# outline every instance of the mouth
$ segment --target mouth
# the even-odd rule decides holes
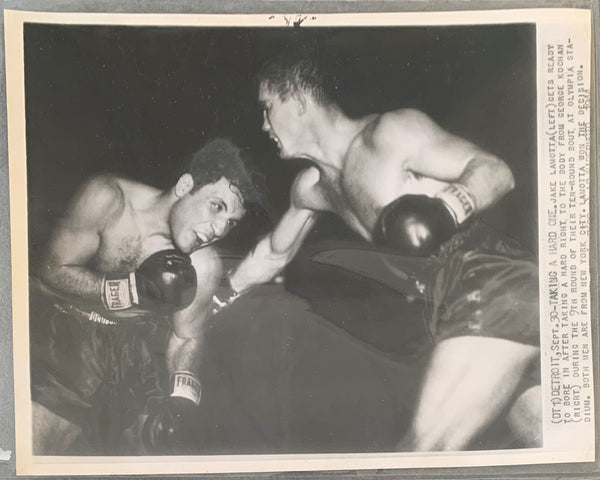
[[[272,134],[269,134],[269,138],[274,142],[279,150],[282,148],[281,143],[278,137]]]
[[[195,232],[197,237],[200,241],[201,244],[205,244],[210,242],[209,238],[207,236],[200,232]]]

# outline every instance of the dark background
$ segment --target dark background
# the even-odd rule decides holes
[[[261,133],[261,113],[256,102],[255,73],[264,60],[299,43],[316,43],[331,67],[335,87],[332,93],[348,113],[355,116],[404,107],[418,107],[451,132],[469,139],[507,161],[516,176],[517,189],[485,216],[491,223],[537,250],[535,74],[535,26],[515,25],[390,28],[218,28],[25,25],[25,69],[30,253],[34,267],[50,230],[79,182],[97,172],[114,172],[163,188],[170,188],[181,171],[182,159],[214,136],[229,136],[251,152],[256,168],[266,176],[269,219],[253,217],[227,239],[230,246],[244,248],[253,244],[257,234],[274,222],[287,206],[289,187],[298,165],[281,162],[265,134]],[[341,223],[329,217],[318,225],[312,238],[353,237]]]

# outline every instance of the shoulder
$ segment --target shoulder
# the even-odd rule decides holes
[[[66,218],[77,219],[78,224],[93,226],[91,225],[101,226],[107,223],[116,216],[120,215],[124,208],[125,202],[123,191],[119,184],[118,178],[112,175],[98,175],[90,178],[80,185],[70,202],[65,213]]]
[[[291,202],[293,207],[300,208],[311,208],[317,196],[316,187],[319,182],[321,174],[318,168],[314,166],[311,166],[298,173],[293,182],[291,189]]]
[[[92,207],[92,211],[106,212],[106,213],[122,207],[124,203],[124,194],[117,177],[113,175],[105,174],[93,176],[81,184],[73,198],[71,208],[77,208],[83,204],[88,208]]]
[[[425,113],[419,110],[406,108],[392,111],[381,114],[368,124],[363,133],[363,139],[364,143],[374,149],[384,149],[401,144],[408,148],[412,145],[419,144],[424,141],[431,140],[443,132],[439,125],[435,122]]]

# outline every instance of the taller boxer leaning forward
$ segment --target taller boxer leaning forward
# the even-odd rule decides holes
[[[315,164],[299,173],[291,189],[291,205],[272,233],[263,238],[230,277],[231,292],[225,302],[278,274],[297,252],[321,211],[334,212],[366,240],[394,249],[401,255],[426,257],[438,265],[434,278],[414,278],[432,301],[431,330],[436,344],[423,382],[411,427],[397,447],[404,450],[463,450],[506,409],[513,406],[508,418],[518,417],[515,427],[534,426],[521,433],[530,444],[539,441],[536,403],[540,386],[530,388],[515,401],[521,377],[539,355],[537,266],[510,245],[474,220],[478,213],[490,207],[514,187],[512,172],[503,161],[441,128],[424,113],[413,109],[402,109],[350,119],[326,93],[322,71],[311,57],[289,55],[269,62],[260,70],[258,98],[264,112],[263,129],[276,144],[282,159],[303,158]]]
[[[187,171],[168,192],[109,174],[95,177],[83,184],[72,199],[61,222],[56,226],[39,273],[39,280],[31,280],[31,339],[34,454],[115,454],[177,451],[184,446],[186,428],[193,428],[194,411],[200,403],[201,389],[198,373],[204,331],[211,308],[212,297],[221,277],[221,262],[212,244],[226,235],[244,216],[253,188],[239,149],[227,139],[214,139],[193,155]],[[161,395],[147,345],[138,327],[149,322],[167,322],[172,329],[166,350],[166,369],[170,376],[171,391],[168,398],[156,401]],[[146,450],[137,450],[140,433]]]

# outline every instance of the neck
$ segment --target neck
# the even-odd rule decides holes
[[[147,234],[152,235],[161,235],[170,236],[169,215],[172,207],[178,198],[175,194],[174,189],[160,192],[139,209],[139,213],[142,218]]]
[[[339,108],[325,108],[321,107],[315,109],[311,128],[312,140],[307,148],[305,157],[323,166],[341,170],[343,167],[348,149],[354,140],[364,128],[368,121],[366,118],[354,119],[348,118]]]

